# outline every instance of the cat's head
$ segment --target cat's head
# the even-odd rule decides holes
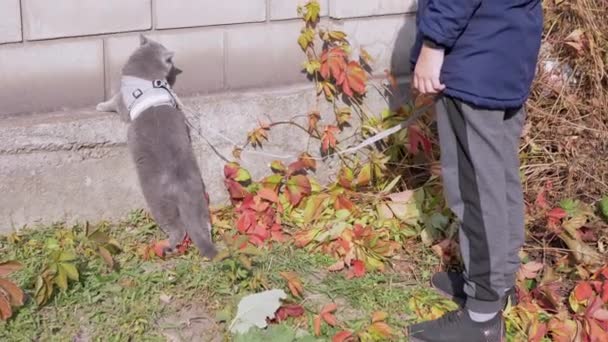
[[[165,79],[172,87],[175,83],[177,75],[181,74],[183,71],[176,67],[173,61],[174,56],[174,52],[169,50],[163,45],[140,34],[140,45],[132,54],[125,65],[122,71],[123,75],[137,77],[149,80]]]

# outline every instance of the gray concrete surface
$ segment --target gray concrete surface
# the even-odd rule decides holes
[[[20,115],[0,120],[0,213],[0,233],[7,233],[28,225],[46,224],[58,221],[73,222],[87,220],[96,221],[123,217],[131,210],[145,207],[126,145],[126,127],[115,114],[97,113],[90,109],[24,116]],[[201,114],[193,119],[224,156],[231,158],[232,144],[220,137],[216,132],[235,142],[244,143],[247,132],[256,127],[258,120],[282,121],[307,114],[314,104],[314,91],[310,84],[259,92],[244,92],[213,95],[184,99],[186,105]],[[226,203],[227,195],[223,183],[223,162],[194,134],[196,151],[213,204]],[[307,135],[290,126],[281,126],[271,130],[270,139],[260,151],[281,155],[294,155],[302,151],[308,143]],[[243,153],[241,163],[257,179],[269,174],[268,164],[275,158]],[[314,177],[322,183],[328,180],[336,162],[322,163]],[[387,104],[375,92],[370,92],[368,102],[373,110],[379,113]],[[313,143],[310,148],[311,154],[318,155],[318,146]],[[334,115],[325,108],[327,123]],[[306,117],[298,117],[297,121],[305,125]]]

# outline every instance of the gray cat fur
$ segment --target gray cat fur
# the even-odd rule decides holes
[[[123,120],[129,122],[127,143],[137,170],[140,186],[151,213],[161,229],[169,235],[169,245],[167,252],[173,251],[187,233],[202,255],[212,259],[217,253],[211,234],[209,205],[199,167],[191,143],[189,132],[184,113],[180,110],[167,105],[150,107],[132,121],[119,90],[112,99],[97,106],[97,110],[118,112]],[[130,57],[122,70],[122,76],[132,76],[151,81],[165,78],[172,87],[181,71],[173,65],[173,54],[162,45],[141,35],[139,47]]]

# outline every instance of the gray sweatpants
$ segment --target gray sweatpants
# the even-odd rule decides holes
[[[477,108],[444,95],[437,103],[436,110],[441,153],[442,176],[447,203],[460,221],[459,239],[461,253],[465,269],[465,291],[468,297],[466,307],[473,312],[492,313],[500,311],[505,290],[513,286],[520,262],[518,253],[524,242],[524,211],[523,194],[519,171],[519,159],[518,154],[519,140],[525,119],[525,112],[523,108],[511,110],[486,110]]]

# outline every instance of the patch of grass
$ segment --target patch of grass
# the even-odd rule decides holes
[[[416,274],[410,274],[408,269],[395,268],[384,273],[369,273],[361,278],[347,279],[344,272],[333,273],[326,270],[336,260],[324,254],[312,253],[289,244],[275,244],[254,259],[252,273],[263,275],[264,283],[261,288],[236,287],[228,275],[227,264],[204,262],[193,247],[188,253],[163,260],[156,258],[145,260],[139,252],[142,246],[164,238],[153,221],[142,211],[134,211],[124,221],[115,223],[103,222],[92,228],[102,227],[113,238],[120,242],[123,252],[115,256],[117,269],[111,270],[100,256],[78,247],[78,242],[67,241],[83,231],[84,227],[59,224],[29,230],[0,239],[0,252],[4,260],[16,259],[22,262],[24,267],[12,277],[29,295],[27,302],[9,321],[0,323],[0,341],[63,341],[78,338],[89,341],[115,341],[132,340],[165,341],[167,332],[172,331],[185,337],[206,334],[216,342],[228,338],[224,332],[225,327],[214,321],[215,313],[228,308],[234,309],[242,296],[266,288],[281,288],[290,294],[291,300],[302,304],[306,310],[304,330],[312,331],[312,319],[325,304],[335,302],[339,308],[336,314],[342,325],[356,330],[366,325],[374,311],[386,311],[389,315],[388,323],[397,330],[402,330],[413,315],[408,308],[408,301],[419,288],[415,279],[429,276],[418,267],[436,262],[430,253],[420,254],[414,264]],[[61,246],[71,244],[77,246],[79,281],[71,283],[67,291],[57,290],[46,305],[38,309],[34,299],[34,286],[36,278],[46,263],[49,245]],[[304,288],[304,298],[295,298],[290,293],[281,272],[295,272],[301,280]],[[339,331],[338,327],[323,326],[322,330],[330,337]],[[196,322],[205,322],[198,325],[205,331],[191,331]]]

